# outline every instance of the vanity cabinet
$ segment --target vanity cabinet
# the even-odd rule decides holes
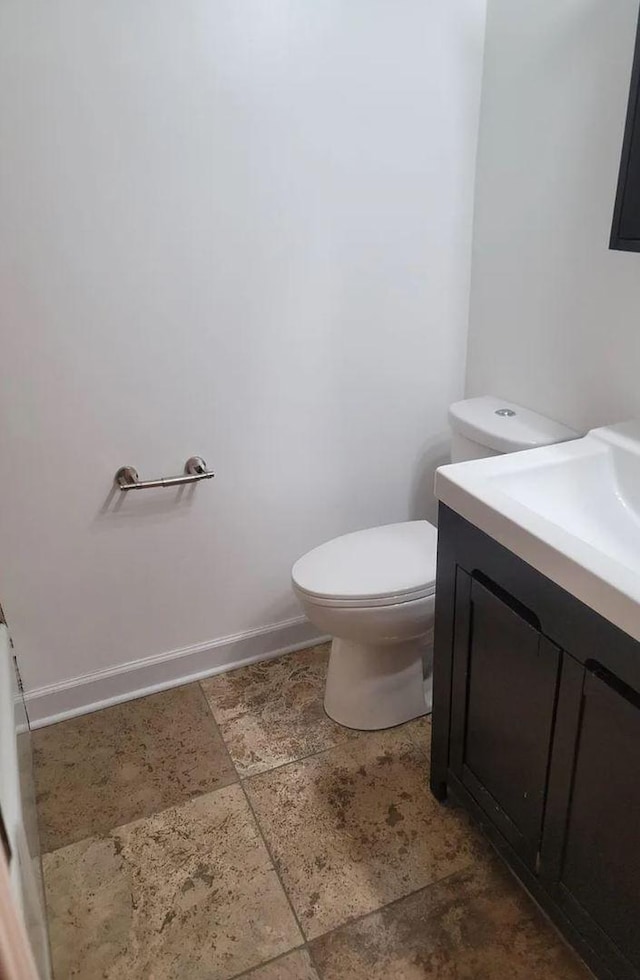
[[[611,624],[442,504],[440,512],[434,666],[434,694],[431,787],[440,801],[451,797],[470,811],[505,860],[602,980],[640,980],[640,644]]]

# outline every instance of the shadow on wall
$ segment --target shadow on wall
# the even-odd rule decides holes
[[[180,486],[176,488],[158,488],[150,490],[136,490],[123,492],[113,483],[93,522],[97,526],[111,527],[115,523],[125,525],[131,521],[174,519],[179,516],[186,516],[195,502],[196,485]]]
[[[434,493],[435,472],[437,468],[450,462],[450,438],[448,434],[438,435],[428,443],[418,460],[415,470],[410,493],[409,510],[411,520],[425,519],[437,525],[437,503]]]

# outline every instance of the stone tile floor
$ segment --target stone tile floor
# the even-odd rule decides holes
[[[438,805],[428,792],[429,719],[422,719],[383,733],[353,733],[329,721],[321,706],[328,651],[323,645],[36,731],[34,741],[47,896],[56,980],[232,980],[459,980],[588,980],[590,975],[503,867],[461,811]]]

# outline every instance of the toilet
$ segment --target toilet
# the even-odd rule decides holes
[[[437,530],[430,522],[419,520],[390,524],[349,533],[318,546],[295,562],[292,571],[292,587],[308,619],[323,633],[333,637],[327,676],[324,705],[329,718],[351,729],[374,730],[392,727],[430,712],[432,697],[432,652],[435,597]],[[577,438],[579,433],[527,409],[488,395],[455,403],[448,410],[452,437],[452,463],[525,450]]]

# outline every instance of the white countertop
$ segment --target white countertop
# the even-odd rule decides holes
[[[640,641],[640,421],[594,430],[581,439],[517,453],[444,466],[437,470],[435,489],[439,500],[634,638]]]

